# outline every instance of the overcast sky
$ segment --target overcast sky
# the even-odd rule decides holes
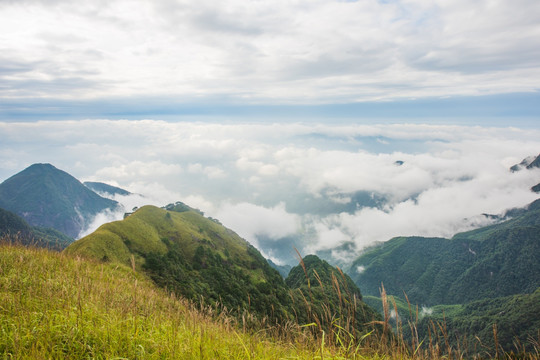
[[[37,118],[55,114],[78,116],[106,114],[139,116],[145,114],[213,112],[206,106],[295,105],[348,104],[362,102],[474,97],[518,93],[535,93],[539,90],[540,65],[540,2],[533,0],[434,0],[373,0],[355,1],[323,0],[297,1],[228,0],[224,1],[152,0],[100,0],[86,1],[56,0],[0,0],[0,97],[5,119],[31,114]],[[524,99],[512,97],[507,106],[518,103]],[[489,104],[499,104],[502,98],[495,98]],[[538,115],[538,108],[529,110]]]
[[[49,162],[83,180],[105,181],[146,196],[119,199],[128,207],[148,202],[160,205],[181,200],[216,217],[277,261],[293,261],[293,245],[304,253],[317,252],[339,259],[349,258],[369,244],[401,235],[448,236],[489,222],[482,213],[499,214],[512,207],[525,205],[538,197],[528,189],[540,181],[538,170],[509,173],[508,167],[540,151],[540,2],[536,0],[468,0],[264,1],[100,0],[86,1],[48,0],[0,0],[0,182],[35,162]],[[119,215],[102,214],[95,225]]]

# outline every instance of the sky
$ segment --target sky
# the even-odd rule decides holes
[[[146,202],[162,205],[179,200],[195,206],[232,228],[277,262],[294,262],[293,245],[304,253],[316,252],[336,260],[347,260],[371,244],[401,235],[447,236],[491,222],[482,213],[499,214],[512,207],[525,205],[538,197],[528,189],[540,181],[538,170],[509,173],[508,168],[528,156],[538,155],[540,147],[540,2],[533,0],[426,1],[422,0],[205,1],[157,0],[122,1],[0,0],[0,182],[35,162],[49,162],[83,180],[104,181],[142,195],[121,199],[128,207]],[[102,213],[95,225],[119,215]]]

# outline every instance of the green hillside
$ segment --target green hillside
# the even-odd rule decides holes
[[[123,220],[103,225],[93,233],[79,240],[66,249],[66,253],[86,255],[101,260],[130,264],[132,257],[137,268],[150,276],[157,284],[189,299],[199,302],[202,296],[206,304],[224,306],[230,311],[241,313],[245,310],[277,320],[286,319],[290,314],[291,302],[288,291],[280,274],[268,264],[258,251],[232,231],[217,222],[204,217],[201,213],[179,203],[167,210],[151,206],[144,206]]]
[[[540,201],[535,201],[525,211],[517,212],[513,219],[494,225],[468,232],[455,235],[452,239],[413,237],[396,238],[365,251],[352,265],[349,273],[365,294],[379,296],[379,288],[383,282],[388,294],[400,296],[405,292],[412,302],[423,305],[452,304],[464,303],[476,300],[534,292],[540,285],[540,263],[537,258],[540,253]]]
[[[343,358],[337,349],[322,350],[304,336],[287,343],[273,339],[270,333],[247,334],[229,318],[213,319],[211,315],[195,309],[186,301],[173,296],[158,288],[144,276],[123,265],[84,260],[79,257],[57,253],[42,249],[19,247],[0,244],[0,359],[15,359],[313,359],[319,356],[329,359]]]
[[[31,245],[50,248],[51,249],[61,250],[74,241],[74,239],[54,229],[50,228],[34,227],[29,225],[24,219],[13,213],[4,209],[0,208],[0,237],[5,237],[9,238],[11,242],[18,243],[25,245]]]
[[[22,218],[11,212],[4,209],[0,208],[0,236],[11,234],[20,234],[25,237],[29,235],[32,231],[32,229],[28,223]]]
[[[410,304],[405,300],[396,296],[390,296],[386,297],[390,319],[390,323],[396,333],[401,333],[404,338],[410,342],[413,336],[417,336],[420,341],[427,345],[431,339],[437,338],[446,342],[455,349],[460,348],[469,355],[483,353],[493,357],[498,348],[500,352],[511,353],[533,353],[539,341],[540,321],[540,288],[530,294],[523,294],[479,300],[464,304],[440,305],[426,307]],[[385,312],[381,297],[364,296],[365,302],[381,313]]]
[[[496,348],[496,341],[499,348],[507,352],[532,352],[540,339],[540,287],[535,292],[528,294],[521,294],[503,297],[480,300],[462,305],[455,305],[452,313],[448,306],[437,306],[431,309],[432,313],[421,319],[418,325],[419,337],[428,338],[431,329],[432,334],[442,335],[439,328],[433,332],[433,323],[445,324],[450,342],[455,345],[459,342],[464,345],[473,353]]]
[[[31,225],[56,229],[71,237],[76,237],[96,214],[105,210],[117,208],[118,203],[101,197],[83,185],[76,179],[67,173],[49,164],[34,164],[6,180],[0,184],[0,207],[13,212],[22,217]]]
[[[373,322],[380,321],[381,317],[378,313],[362,301],[362,295],[359,289],[350,278],[339,269],[314,255],[308,255],[302,259],[299,265],[293,267],[285,281],[292,290],[291,295],[294,299],[296,322],[303,324],[313,323],[319,329],[323,329],[331,336],[336,336],[342,329],[348,333],[352,333],[357,337],[374,329]]]
[[[353,335],[374,327],[365,324],[379,318],[377,314],[361,301],[362,297],[359,290],[350,278],[315,256],[307,256],[303,264],[312,280],[309,286],[300,266],[292,269],[286,281],[269,264],[255,248],[232,231],[222,226],[217,220],[204,217],[200,211],[179,202],[163,208],[144,206],[123,220],[103,225],[93,233],[75,242],[64,251],[69,254],[79,254],[106,261],[123,263],[144,272],[160,286],[197,303],[201,301],[213,307],[226,308],[228,313],[244,318],[246,314],[256,317],[251,325],[256,326],[259,321],[281,324],[291,321],[301,324],[317,323],[317,335],[323,328],[331,334],[333,329],[328,326],[334,318],[354,319],[351,323],[343,324]],[[315,285],[314,272],[320,274],[320,282]],[[306,298],[309,303],[306,308]]]

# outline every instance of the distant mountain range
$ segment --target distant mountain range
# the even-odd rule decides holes
[[[119,195],[125,196],[129,195],[133,194],[132,193],[128,191],[121,188],[110,185],[105,183],[99,182],[91,182],[87,181],[82,184],[87,187],[93,191],[99,194],[106,194],[110,196]]]
[[[50,164],[34,164],[6,180],[0,186],[0,207],[15,213],[25,219],[30,225],[51,228],[55,229],[75,239],[81,231],[89,224],[95,215],[107,209],[114,210],[121,206],[115,201],[104,198],[88,188],[70,174],[56,168]]]
[[[416,237],[398,237],[366,250],[359,258],[354,261],[349,271],[356,284],[361,287],[366,294],[378,296],[382,282],[389,294],[400,296],[405,292],[412,302],[429,306],[440,304],[457,304],[490,297],[497,297],[523,293],[533,293],[540,285],[540,200],[536,200],[513,218],[504,222],[463,233],[456,234],[452,239]]]
[[[519,171],[523,169],[525,169],[540,168],[540,155],[536,156],[530,156],[525,158],[518,164],[516,164],[510,167],[510,171],[513,172]]]
[[[537,335],[540,323],[540,219],[540,199],[532,203],[525,209],[517,209],[511,212],[512,218],[504,222],[455,235],[452,239],[414,237],[396,238],[366,250],[352,265],[349,272],[357,285],[370,297],[368,303],[382,310],[381,300],[375,301],[373,297],[378,297],[383,286],[388,294],[401,298],[401,317],[408,320],[411,307],[405,303],[406,298],[414,305],[431,308],[418,325],[419,333],[427,337],[431,321],[443,322],[452,336],[450,340],[455,346],[458,338],[467,335],[470,346],[477,343],[475,335],[484,343],[493,345],[493,324],[497,323],[502,330],[498,340],[505,349],[511,349],[516,338],[525,344],[529,338]]]

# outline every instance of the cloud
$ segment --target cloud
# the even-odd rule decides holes
[[[231,228],[250,241],[257,243],[258,236],[277,240],[297,233],[300,228],[300,220],[297,215],[288,213],[285,208],[285,203],[282,202],[271,208],[264,207],[249,203],[241,202],[243,203],[231,204],[227,203],[222,205],[216,213],[216,217],[218,217],[222,223]]]
[[[479,1],[475,2],[357,1],[274,2],[229,0],[220,2],[199,1],[141,0],[135,5],[124,0],[94,1],[83,5],[65,1],[36,1],[4,1],[0,3],[1,52],[8,61],[0,71],[0,96],[5,98],[104,99],[115,97],[136,97],[166,96],[194,99],[220,97],[243,103],[336,103],[426,97],[473,95],[536,91],[538,87],[540,45],[536,29],[540,15],[537,1],[521,0],[517,3]]]
[[[344,260],[376,241],[385,241],[395,236],[414,235],[449,237],[458,232],[487,224],[492,221],[480,214],[499,214],[512,207],[524,206],[538,197],[528,189],[539,182],[539,169],[511,173],[508,168],[528,156],[539,154],[539,130],[532,129],[414,124],[381,124],[377,125],[314,123],[170,122],[147,120],[135,121],[85,120],[81,121],[43,121],[30,123],[0,122],[0,132],[4,135],[0,147],[0,178],[5,179],[35,162],[49,162],[82,180],[103,181],[144,196],[116,199],[128,209],[146,204],[162,206],[175,201],[182,201],[216,218],[261,249],[264,254],[283,261],[294,261],[293,246],[304,254],[315,252]],[[384,139],[385,145],[376,140]]]
[[[119,210],[115,211],[106,210],[95,215],[88,223],[85,228],[81,230],[77,237],[77,239],[81,238],[88,235],[92,233],[99,228],[103,224],[119,220],[123,218],[125,212],[124,208]]]

